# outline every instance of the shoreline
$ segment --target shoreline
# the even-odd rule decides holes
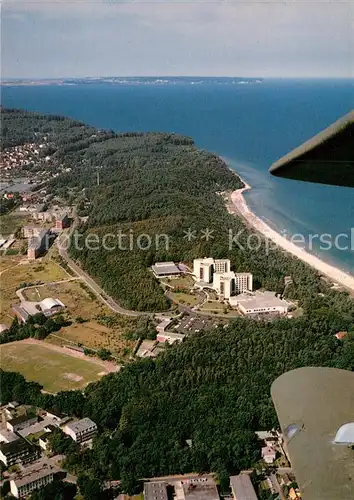
[[[311,266],[324,276],[328,278],[335,284],[340,285],[354,293],[354,277],[332,265],[328,264],[324,261],[287,239],[259,218],[249,207],[244,196],[244,192],[250,190],[251,186],[237,174],[240,179],[243,183],[244,187],[234,191],[231,193],[227,207],[228,212],[232,215],[239,215],[245,220],[247,224],[267,238],[275,243],[276,246],[286,251]]]

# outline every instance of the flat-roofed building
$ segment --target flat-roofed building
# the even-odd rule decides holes
[[[49,229],[42,229],[42,231],[37,235],[29,239],[27,255],[28,259],[32,260],[38,258],[43,252],[49,248]]]
[[[230,485],[232,492],[234,500],[258,500],[257,496],[249,475],[247,474],[239,474],[241,475],[231,476],[230,479]]]
[[[215,481],[209,477],[199,477],[191,479],[183,480],[182,479],[181,483],[183,490],[184,495],[183,500],[220,500],[220,498]]]
[[[12,495],[17,498],[27,497],[30,493],[38,489],[42,488],[53,481],[54,475],[58,470],[53,468],[48,467],[39,469],[38,465],[26,470],[20,474],[14,479],[10,481],[10,490]]]
[[[3,429],[0,429],[0,442],[9,443],[18,440],[18,435],[17,435],[13,432],[5,428],[1,428]]]
[[[253,289],[253,275],[250,273],[236,273],[235,276],[235,290],[236,294],[240,294],[246,291],[252,291]]]
[[[39,236],[41,232],[43,229],[43,227],[35,226],[24,226],[23,229],[23,236],[26,238],[31,238]]]
[[[216,272],[213,276],[213,288],[219,296],[223,299],[229,299],[235,292],[235,273],[230,271],[231,272],[221,273]]]
[[[22,416],[16,417],[6,422],[7,429],[12,432],[16,432],[31,426],[38,422],[38,417],[36,416],[20,415]]]
[[[276,314],[280,315],[285,314],[288,312],[290,305],[288,302],[276,296],[274,292],[261,292],[257,291],[253,293],[246,292],[237,296],[231,297],[229,300],[230,305],[239,309],[241,313],[247,316],[253,315],[272,314]]]
[[[97,424],[90,419],[86,417],[82,419],[75,422],[71,422],[65,425],[63,432],[69,436],[78,443],[81,443],[92,439],[97,432]]]
[[[8,467],[15,464],[20,463],[24,464],[31,462],[35,460],[39,457],[39,452],[37,448],[29,443],[23,438],[19,438],[15,441],[4,443],[0,443],[0,460]]]
[[[231,264],[229,259],[215,259],[214,262],[214,271],[217,273],[229,273],[231,269]]]
[[[198,282],[207,283],[211,283],[213,275],[214,269],[214,258],[200,258],[198,259],[194,259],[193,264],[193,274]]]
[[[182,272],[177,265],[173,262],[156,262],[152,267],[153,272],[156,278],[171,277],[175,277],[179,276],[183,273]]]
[[[167,490],[168,486],[168,483],[164,481],[155,481],[157,482],[151,481],[153,482],[148,482],[144,483],[144,500],[169,500],[168,498],[168,494]]]
[[[182,342],[186,335],[182,334],[173,332],[166,332],[166,331],[162,333],[158,333],[156,339],[159,342],[163,342],[161,343],[167,342],[170,344],[172,344],[176,342]]]

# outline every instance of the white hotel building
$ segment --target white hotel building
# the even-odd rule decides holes
[[[251,273],[235,273],[229,269],[231,269],[231,264],[229,259],[221,259],[206,258],[202,259],[195,259],[193,263],[193,273],[197,282],[202,286],[208,286],[216,291],[219,296],[225,299],[229,299],[233,295],[242,293],[246,291],[252,291],[253,287],[253,278]]]

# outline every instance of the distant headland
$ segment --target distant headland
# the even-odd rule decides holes
[[[220,85],[249,85],[260,84],[264,81],[263,78],[227,77],[167,77],[163,76],[141,77],[131,77],[107,76],[105,77],[64,78],[58,78],[54,79],[48,78],[41,79],[19,78],[12,78],[3,79],[1,84],[5,86],[18,86],[63,85],[103,84],[120,85],[174,85],[178,84],[193,85],[215,84]]]

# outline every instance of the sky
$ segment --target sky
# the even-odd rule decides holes
[[[312,0],[271,1],[185,0],[129,1],[89,0],[3,0],[1,12],[1,78],[48,78],[102,76],[188,76],[301,77],[354,77],[354,2],[337,0],[324,1]]]

